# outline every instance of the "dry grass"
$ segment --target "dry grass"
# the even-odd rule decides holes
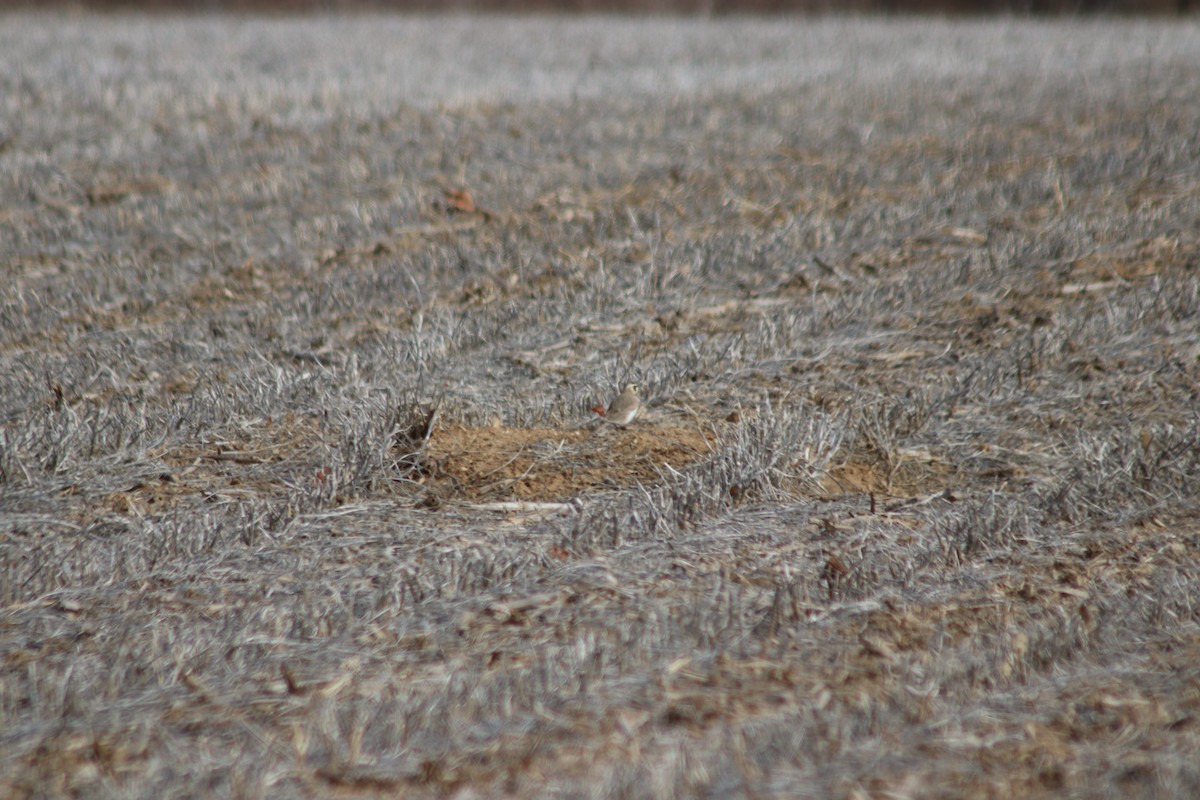
[[[434,18],[281,20],[6,15],[0,35],[0,795],[35,796],[1185,797],[1200,794],[1200,115],[1200,30],[1194,24],[816,21],[795,23]],[[630,379],[641,385],[648,412],[627,430],[600,424],[593,411]]]

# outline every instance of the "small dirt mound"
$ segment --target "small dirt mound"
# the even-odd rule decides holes
[[[675,425],[650,425],[621,428],[606,425],[589,429],[545,428],[473,427],[454,425],[434,430],[422,455],[422,481],[436,501],[465,500],[473,502],[506,499],[563,501],[589,491],[654,482],[665,465],[679,470],[705,457],[711,450],[707,433],[695,427]]]

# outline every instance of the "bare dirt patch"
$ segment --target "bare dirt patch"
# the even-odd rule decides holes
[[[658,482],[664,469],[683,470],[712,452],[711,436],[696,428],[676,425],[644,425],[619,429],[599,421],[586,429],[537,428],[517,429],[500,426],[481,428],[449,426],[435,430],[421,456],[422,483],[434,493],[439,503],[457,499],[476,501],[514,498],[553,501],[567,500],[590,492]]]

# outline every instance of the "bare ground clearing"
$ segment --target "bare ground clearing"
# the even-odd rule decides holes
[[[3,15],[0,30],[0,794],[5,796],[824,797],[1192,797],[1200,794],[1200,36],[1197,23],[811,20],[793,23],[368,17],[284,20]],[[593,411],[629,380],[640,383],[647,412],[627,429],[598,424]]]

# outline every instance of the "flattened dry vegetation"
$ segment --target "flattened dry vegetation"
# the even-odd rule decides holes
[[[1181,797],[1200,795],[1200,30],[1193,25],[1125,22],[677,21],[446,19],[146,19],[9,15],[0,29],[0,796]],[[645,412],[627,428],[607,424],[595,413],[629,382],[639,384]],[[67,45],[103,70],[87,71],[52,55]]]

